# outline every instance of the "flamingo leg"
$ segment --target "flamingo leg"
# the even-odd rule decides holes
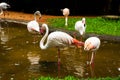
[[[94,67],[94,60],[95,52],[92,52],[90,63],[91,66]]]
[[[91,76],[93,79],[95,75],[94,68],[91,64],[90,67]]]
[[[58,48],[58,77],[60,73],[60,60],[61,62],[60,57],[60,48]]]
[[[90,65],[91,77],[94,77],[94,60],[95,52],[92,52],[91,58]]]
[[[89,63],[90,57],[89,52],[88,51],[87,54],[88,52],[87,57],[87,65],[91,64]]]
[[[65,26],[69,25],[67,24],[68,18],[66,15],[65,20]]]

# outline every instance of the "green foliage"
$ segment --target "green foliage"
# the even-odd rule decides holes
[[[86,18],[86,22],[87,28],[86,29],[86,33],[90,33],[101,34],[109,35],[120,36],[120,20],[116,21],[117,20],[106,20],[101,17],[96,17],[94,18]],[[76,21],[81,20],[81,18],[68,18],[68,26],[65,26],[65,19],[63,18],[51,18],[53,19],[48,19],[49,25],[56,28],[66,29],[67,30],[75,31],[74,26]]]

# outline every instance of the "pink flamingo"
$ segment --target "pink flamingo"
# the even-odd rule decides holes
[[[85,41],[84,46],[84,50],[87,51],[92,51],[91,60],[90,59],[90,64],[93,64],[94,62],[94,58],[95,52],[99,49],[100,45],[100,43],[101,43],[99,38],[95,37],[90,37]]]
[[[64,16],[65,16],[65,26],[69,25],[68,24],[68,15],[70,14],[70,10],[67,8],[62,9],[60,10],[62,11]]]
[[[41,19],[41,15],[40,11],[36,11],[34,14],[34,20],[31,21],[27,23],[27,28],[30,33],[40,32],[39,23],[37,21],[36,15],[39,15]]]
[[[40,30],[39,23],[37,21],[36,15],[39,15],[40,16],[39,19],[41,18],[41,14],[40,11],[36,11],[34,14],[34,20],[31,21],[27,23],[27,28],[30,33],[35,34],[37,32],[41,33],[40,32]],[[36,43],[36,36],[34,36],[34,40],[33,43]]]
[[[3,9],[5,9],[5,10],[10,7],[10,5],[4,2],[1,2],[0,5],[0,11],[1,9],[0,14],[1,16],[3,13]]]
[[[83,36],[83,35],[85,32],[86,27],[85,23],[86,25],[85,18],[82,18],[82,20],[76,22],[75,25],[75,30],[79,32],[81,36]],[[82,37],[81,38],[82,41]]]
[[[46,30],[46,32],[42,39],[41,38],[40,44],[40,48],[43,49],[47,49],[49,47],[57,47],[58,49],[58,71],[60,67],[60,48],[66,46],[74,45],[79,46],[84,46],[84,43],[77,40],[72,37],[68,34],[64,32],[60,31],[56,31],[52,32],[48,35],[49,31],[47,24],[42,24],[41,28],[41,32]],[[44,44],[44,43],[46,39],[47,38],[46,44]]]

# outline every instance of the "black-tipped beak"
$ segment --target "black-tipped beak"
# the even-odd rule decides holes
[[[39,17],[40,20],[42,17]]]
[[[12,7],[8,4],[7,7],[10,8]]]

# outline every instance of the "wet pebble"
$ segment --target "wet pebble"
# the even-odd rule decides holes
[[[17,66],[21,65],[18,63],[13,64],[16,66]]]
[[[26,44],[30,43],[28,42],[30,41],[26,41]]]
[[[10,80],[14,80],[14,78],[10,78]]]
[[[6,48],[6,50],[10,50],[14,48],[10,47],[8,48]]]
[[[118,68],[118,71],[120,71],[120,68]]]

